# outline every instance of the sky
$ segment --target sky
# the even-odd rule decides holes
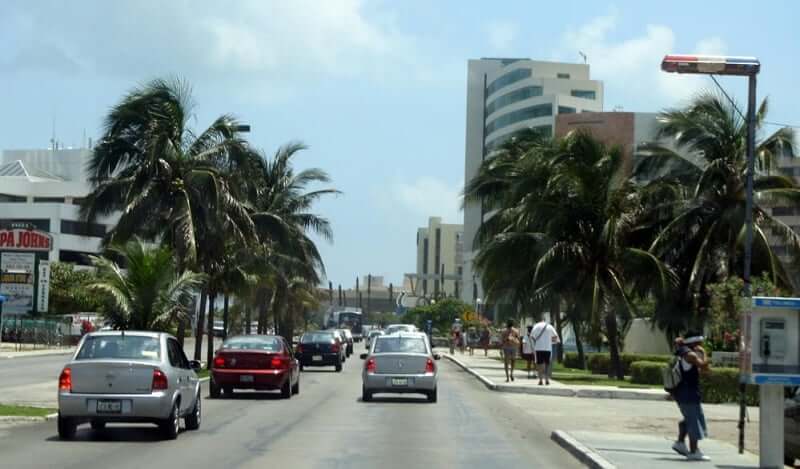
[[[196,129],[204,128],[216,117],[230,112],[251,126],[250,141],[269,155],[286,142],[301,141],[310,146],[295,160],[299,168],[318,167],[327,171],[342,194],[320,202],[315,211],[332,221],[334,243],[319,242],[330,281],[352,287],[357,276],[384,275],[387,282],[401,283],[403,274],[415,271],[415,231],[435,215],[450,223],[463,223],[460,195],[463,186],[467,60],[482,57],[523,57],[581,63],[580,51],[587,55],[592,77],[605,83],[605,110],[653,112],[684,104],[698,91],[714,87],[708,78],[665,74],[658,69],[661,58],[669,52],[757,56],[763,63],[758,86],[759,99],[770,97],[770,121],[800,124],[800,95],[797,91],[797,59],[800,55],[800,31],[796,26],[800,6],[795,0],[775,0],[765,5],[751,0],[646,2],[531,1],[241,0],[228,2],[197,0],[99,0],[45,1],[5,0],[0,3],[0,149],[47,148],[52,132],[66,145],[80,146],[85,136],[97,139],[105,113],[129,90],[156,77],[180,77],[192,84]],[[746,80],[727,77],[721,84],[741,103],[745,103]]]

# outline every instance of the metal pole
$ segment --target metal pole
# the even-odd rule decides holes
[[[747,143],[746,201],[745,212],[745,224],[746,236],[744,250],[744,264],[743,268],[744,296],[749,299],[752,295],[751,288],[751,267],[753,232],[753,190],[755,159],[755,118],[756,96],[756,75],[752,74],[748,76]],[[740,409],[738,426],[739,432],[738,447],[740,455],[744,451],[746,404],[746,384],[741,381],[739,392]]]

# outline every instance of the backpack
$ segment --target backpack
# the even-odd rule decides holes
[[[680,360],[681,359],[675,358],[666,366],[661,369],[664,390],[671,394],[675,392],[680,384],[682,379],[682,374]]]

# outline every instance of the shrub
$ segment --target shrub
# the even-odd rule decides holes
[[[666,363],[673,357],[669,355],[627,354],[623,353],[620,357],[622,364],[623,372],[626,376],[631,374],[631,363],[638,361],[642,361],[662,363]],[[587,355],[587,364],[590,371],[594,374],[608,374],[610,366],[610,355],[607,353],[592,353]]]
[[[655,385],[662,383],[662,377],[661,370],[667,365],[663,362],[641,361],[636,361],[631,363],[630,368],[631,383]]]
[[[703,402],[708,403],[715,403],[738,402],[739,394],[739,372],[738,368],[712,368],[711,374],[701,374],[700,382],[703,395]],[[758,386],[752,385],[748,385],[746,389],[746,403],[751,406],[758,405]]]
[[[564,355],[563,366],[566,368],[579,369],[583,368],[578,358],[579,357],[577,352],[566,352]]]

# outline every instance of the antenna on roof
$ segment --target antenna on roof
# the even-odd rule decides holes
[[[588,59],[587,55],[583,52],[582,51],[578,51],[579,55],[583,58],[584,64],[586,64],[588,63]]]

